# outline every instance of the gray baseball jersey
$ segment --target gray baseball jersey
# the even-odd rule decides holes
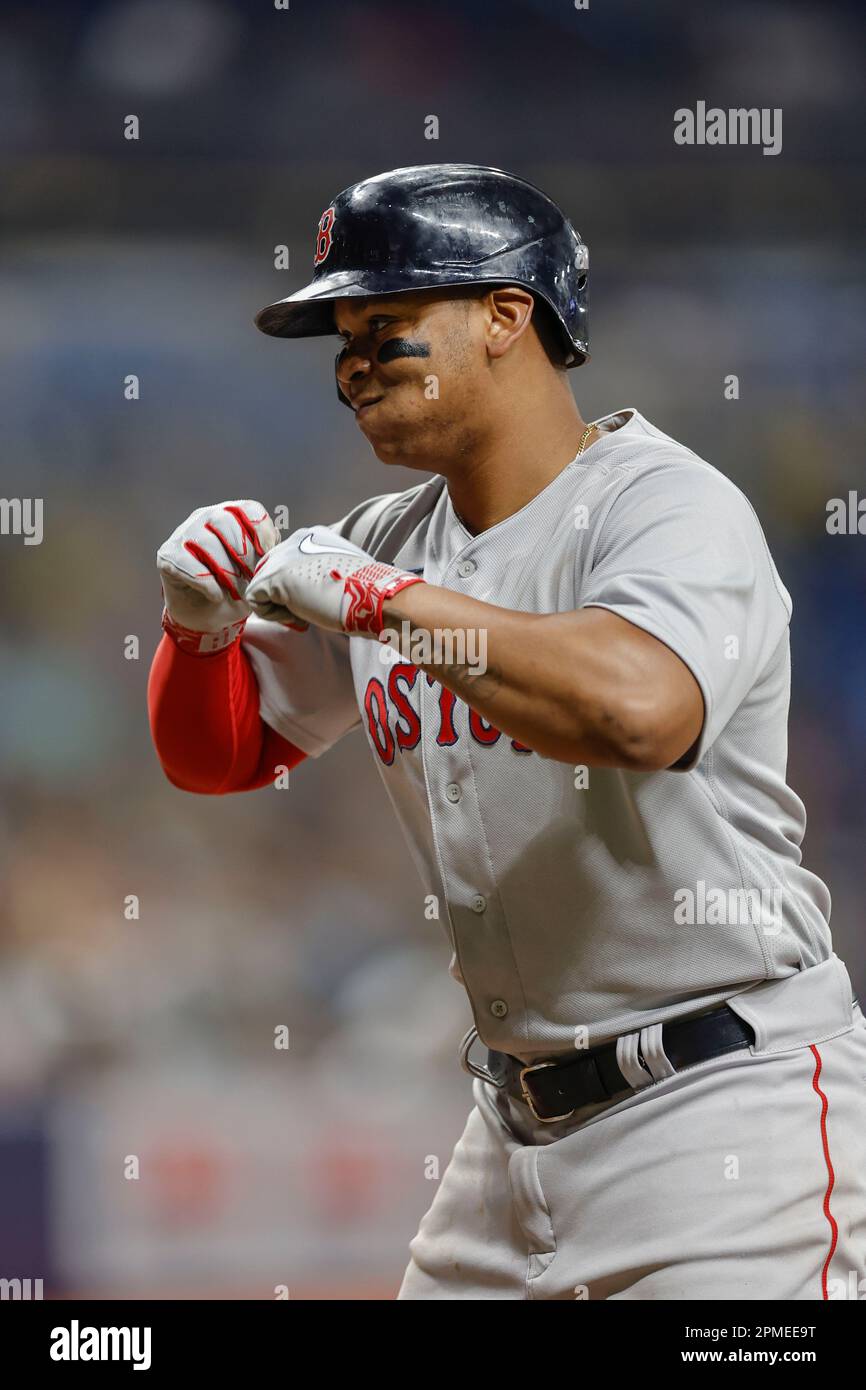
[[[260,684],[262,719],[305,752],[317,757],[360,723],[453,953],[451,971],[467,990],[479,1035],[488,1046],[531,1060],[607,1039],[713,1005],[759,983],[812,967],[831,956],[828,889],[800,864],[805,808],[786,782],[790,598],[781,583],[757,518],[743,494],[719,472],[629,408],[604,418],[602,437],[518,512],[475,537],[462,526],[440,476],[402,493],[378,497],[356,508],[334,528],[378,558],[421,573],[428,582],[513,610],[542,613],[603,606],[659,638],[685,662],[701,688],[706,714],[699,743],[676,769],[649,773],[574,767],[542,757],[493,727],[415,665],[383,659],[391,654],[376,642],[311,629],[303,635],[251,618],[243,639]]]

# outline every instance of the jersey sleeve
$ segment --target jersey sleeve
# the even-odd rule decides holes
[[[242,641],[260,688],[260,717],[271,728],[309,756],[318,757],[361,723],[350,662],[350,638],[312,626],[303,633],[251,616],[247,622]],[[370,550],[409,494],[385,494],[362,503],[337,522],[326,522],[329,527],[362,548]]]
[[[349,656],[349,638],[312,626],[302,633],[253,616],[249,618],[241,641],[254,670],[260,693],[260,716],[266,724],[309,756],[319,757],[360,722]]]
[[[606,607],[662,641],[686,664],[700,687],[704,704],[704,721],[698,742],[676,770],[689,770],[697,764],[722,731],[770,661],[789,622],[792,604],[779,579],[757,517],[743,494],[725,477],[708,466],[695,462],[650,468],[631,479],[615,497],[600,522],[588,569],[579,585],[578,606]]]

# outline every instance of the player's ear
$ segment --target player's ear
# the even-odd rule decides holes
[[[501,357],[511,350],[529,328],[534,305],[533,295],[528,291],[516,286],[493,289],[484,296],[487,324],[487,353],[493,358]]]

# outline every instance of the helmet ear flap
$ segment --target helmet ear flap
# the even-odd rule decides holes
[[[538,294],[533,296],[534,302],[532,321],[539,339],[550,361],[558,367],[567,368],[575,363],[576,355],[572,344],[557,315],[547,302]]]

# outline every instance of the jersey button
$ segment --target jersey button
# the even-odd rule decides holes
[[[467,558],[458,564],[457,571],[460,578],[469,578],[476,572],[477,566],[475,562]]]
[[[504,1018],[508,1012],[508,1005],[504,1000],[496,999],[490,1005],[490,1013],[497,1018]]]
[[[487,902],[486,898],[482,895],[478,894],[472,898],[470,905],[474,913],[481,914],[486,910]]]
[[[462,794],[459,785],[455,783],[452,783],[447,785],[445,793],[446,797],[450,802],[455,803],[459,802]]]

